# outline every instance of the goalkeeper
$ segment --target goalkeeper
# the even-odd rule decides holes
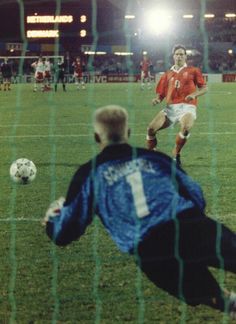
[[[204,215],[205,203],[200,186],[195,182],[165,154],[131,146],[127,143],[130,132],[128,125],[128,116],[126,110],[118,106],[107,106],[96,110],[94,118],[95,139],[101,149],[101,153],[79,168],[71,181],[65,201],[63,197],[53,203],[47,211],[44,219],[47,235],[58,245],[64,246],[75,240],[79,239],[92,221],[95,214],[100,218],[103,224],[121,251],[126,252],[134,256],[137,264],[149,279],[157,286],[174,296],[192,306],[204,304],[219,310],[230,313],[232,317],[236,319],[236,297],[234,293],[222,289],[207,267],[221,268],[224,264],[224,270],[236,273],[236,235],[225,226]]]

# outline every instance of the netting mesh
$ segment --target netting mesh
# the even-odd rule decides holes
[[[47,196],[32,194],[35,189],[20,188],[13,185],[3,193],[5,206],[2,212],[9,214],[4,230],[9,232],[9,240],[6,244],[9,255],[3,260],[3,279],[8,283],[1,293],[3,301],[0,307],[3,321],[11,323],[91,323],[122,323],[128,321],[135,323],[151,323],[149,312],[157,317],[152,322],[163,323],[169,321],[173,323],[203,322],[207,316],[205,308],[199,313],[190,309],[185,303],[179,302],[176,307],[176,301],[156,290],[146,280],[139,269],[134,268],[126,258],[121,257],[113,245],[110,253],[107,247],[111,243],[104,233],[99,220],[95,218],[91,230],[85,235],[84,243],[77,243],[62,251],[43,239],[45,230],[41,229],[39,216],[44,213],[48,203],[56,199],[58,194],[65,194],[69,182],[75,168],[80,150],[75,149],[78,139],[84,151],[84,161],[97,153],[97,148],[93,141],[92,116],[98,106],[115,102],[126,107],[129,113],[129,121],[134,130],[132,144],[139,146],[144,142],[147,123],[153,114],[145,117],[146,102],[154,93],[146,93],[137,99],[137,87],[132,83],[127,83],[117,97],[115,88],[109,88],[110,85],[93,83],[89,84],[83,99],[81,94],[63,100],[63,104],[68,104],[68,111],[63,110],[53,91],[48,93],[41,102],[34,96],[26,115],[25,107],[28,106],[26,93],[32,90],[30,85],[15,84],[13,101],[8,98],[2,103],[1,120],[2,118],[1,139],[8,138],[4,148],[8,155],[2,166],[6,170],[9,163],[25,153],[25,148],[29,146],[26,152],[39,158],[38,168],[43,180],[36,190],[45,191]],[[219,219],[220,204],[218,174],[218,150],[215,135],[215,114],[209,97],[204,97],[201,105],[205,107],[206,129],[208,134],[203,137],[209,147],[209,181],[212,185],[207,194],[211,202],[211,212],[215,219]],[[23,76],[25,59],[29,56],[27,51],[29,43],[26,37],[25,24],[26,15],[23,0],[17,0],[20,19],[20,33],[23,44],[17,73]],[[206,73],[210,72],[209,63],[209,49],[208,36],[205,26],[206,0],[200,2],[200,31],[203,47],[203,68]],[[91,0],[91,32],[93,41],[90,50],[96,52],[101,36],[97,28],[98,4],[97,0]],[[179,296],[184,302],[183,281],[183,261],[179,253],[179,225],[176,221],[175,254],[179,264]],[[129,22],[125,21],[122,28],[125,38],[127,52],[133,52]],[[35,133],[38,143],[27,141],[27,127],[34,124],[42,131],[41,135]],[[164,53],[164,66],[167,70],[170,65],[170,55],[173,44],[166,38]],[[221,228],[220,224],[217,231],[216,249],[221,268],[225,268],[220,246]],[[169,129],[162,139],[168,149],[173,145],[173,129]],[[46,260],[43,264],[36,258],[32,260],[23,258],[24,251],[32,248],[34,254]],[[128,76],[136,73],[131,56],[125,56]],[[29,197],[34,205],[29,207],[36,216],[36,224],[27,217],[18,218],[19,214],[25,216],[31,214],[26,201]],[[54,40],[54,52],[50,57],[61,57],[60,38]],[[92,74],[95,69],[95,56],[91,55],[87,61],[87,68]],[[222,315],[211,313],[213,321],[225,323],[229,320]],[[62,4],[67,1],[56,0],[55,16],[62,14]],[[37,120],[34,120],[34,104],[39,109],[43,103],[48,111],[38,112]],[[225,286],[226,276],[224,272],[219,272],[218,277],[221,287]],[[4,116],[7,112],[9,100],[10,101],[11,117]],[[97,93],[101,87],[105,94],[102,100]],[[36,239],[44,242],[34,242],[35,226],[40,234],[36,234]],[[132,1],[128,1],[126,11],[129,12],[132,7]],[[31,263],[39,263],[40,269],[34,270]],[[7,132],[2,127],[10,122]],[[78,136],[90,137],[86,142]],[[42,150],[42,157],[33,151]],[[196,153],[188,152],[189,159]],[[28,272],[27,267],[33,271],[32,277]],[[74,276],[73,288],[69,282]],[[84,278],[83,270],[88,273],[88,277]],[[73,130],[74,117],[77,129]],[[57,135],[59,124],[62,133]],[[9,179],[5,172],[0,176]],[[112,277],[113,270],[115,274],[115,284]],[[30,301],[25,295],[30,292]],[[21,294],[21,283],[25,285]],[[24,238],[25,231],[30,237]],[[67,116],[71,113],[75,115],[71,118]],[[66,117],[70,121],[66,127]],[[204,179],[200,176],[200,180],[204,185]],[[21,124],[25,117],[27,123]],[[25,225],[27,219],[31,226]],[[68,291],[66,297],[62,290]],[[80,108],[80,99],[84,106]],[[80,122],[80,113],[84,115]],[[138,153],[133,149],[134,157]],[[58,22],[53,28],[58,29]],[[78,109],[77,114],[74,114],[74,109]],[[25,240],[30,247],[24,245]],[[26,284],[24,276],[29,280]],[[65,156],[62,147],[66,149]],[[68,142],[61,142],[67,138]],[[65,169],[69,165],[71,170]],[[23,220],[23,227],[19,219]],[[192,175],[197,178],[196,172]],[[105,312],[108,306],[109,313]],[[51,289],[45,294],[47,288]],[[62,112],[58,111],[58,105]],[[230,277],[230,283],[234,282]],[[83,318],[79,317],[83,312]],[[45,170],[46,176],[42,175]],[[64,182],[60,183],[61,178]]]

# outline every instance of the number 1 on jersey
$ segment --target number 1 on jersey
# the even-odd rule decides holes
[[[126,179],[129,184],[131,187],[132,194],[134,199],[134,204],[136,209],[137,215],[140,218],[144,217],[148,215],[149,215],[149,210],[147,204],[143,186],[143,182],[142,180],[141,173],[138,171],[126,176]]]

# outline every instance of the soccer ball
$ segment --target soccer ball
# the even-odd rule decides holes
[[[34,163],[31,161],[25,158],[22,158],[18,159],[11,164],[10,171],[10,176],[12,180],[16,183],[21,184],[27,184],[31,182],[35,179],[37,171],[37,169]]]

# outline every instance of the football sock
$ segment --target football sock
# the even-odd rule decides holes
[[[176,136],[176,140],[175,147],[173,151],[173,156],[175,156],[179,154],[180,154],[181,149],[182,149],[190,135],[187,131],[185,134],[182,134],[182,132],[179,132]]]
[[[156,148],[157,144],[157,140],[155,136],[153,136],[147,135],[146,138],[146,145],[149,150],[154,150]]]

